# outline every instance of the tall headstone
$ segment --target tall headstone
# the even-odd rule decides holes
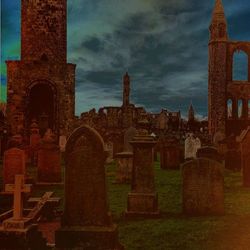
[[[5,184],[14,184],[15,180],[15,175],[25,175],[26,170],[25,167],[25,153],[23,150],[16,148],[12,148],[8,150],[7,149],[4,153],[3,166],[3,183],[5,187]]]
[[[179,141],[177,138],[173,137],[167,137],[163,139],[162,138],[160,145],[160,165],[162,169],[178,169],[180,165],[181,158],[180,151],[180,146]]]
[[[243,182],[243,186],[248,187],[250,187],[250,127],[247,128],[247,129],[242,132],[239,138],[241,153],[241,162],[242,168]]]
[[[60,150],[58,145],[56,144],[54,140],[54,135],[50,132],[52,131],[47,131],[41,143],[38,153],[38,177],[37,175],[38,182],[43,183],[57,183],[61,182],[61,165]]]
[[[132,180],[131,191],[128,195],[126,216],[143,216],[150,217],[159,216],[158,202],[158,198],[157,194],[155,190],[154,173],[153,148],[155,146],[156,142],[152,136],[145,135],[141,134],[142,135],[135,136],[131,144],[133,147],[133,161]]]
[[[185,162],[182,167],[183,189],[183,212],[188,215],[196,216],[205,215],[220,215],[224,214],[224,186],[223,167],[221,163],[217,161],[211,160],[207,158],[198,158],[193,160]]]
[[[118,231],[116,225],[113,224],[111,217],[108,211],[108,206],[106,189],[105,172],[104,163],[105,165],[106,155],[104,149],[104,143],[100,135],[93,129],[87,126],[82,126],[74,131],[67,141],[66,149],[65,188],[65,201],[62,228],[56,232],[56,247],[62,249],[88,249],[95,250],[99,249],[105,250],[118,249],[115,247],[119,246],[118,237]]]

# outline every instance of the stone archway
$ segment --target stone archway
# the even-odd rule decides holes
[[[53,84],[46,80],[40,80],[42,81],[37,81],[30,85],[27,90],[26,107],[26,117],[25,115],[26,123],[26,128],[29,129],[32,119],[36,119],[38,123],[41,135],[45,133],[48,128],[50,128],[57,133],[58,127],[57,97],[57,93],[56,89]]]

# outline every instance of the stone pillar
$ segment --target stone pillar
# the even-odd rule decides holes
[[[133,147],[134,156],[133,161],[132,180],[131,191],[128,195],[126,216],[144,216],[148,217],[155,216],[159,216],[158,203],[158,198],[157,194],[155,190],[154,175],[153,147],[155,146],[156,142],[151,136],[145,135],[139,135],[134,137],[133,141],[131,143]]]

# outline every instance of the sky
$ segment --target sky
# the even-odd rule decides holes
[[[181,110],[183,116],[187,116],[187,111],[191,101],[197,115],[203,117],[207,117],[208,51],[208,41],[209,35],[208,30],[214,5],[214,0],[203,1],[199,0],[68,0],[68,29],[67,33],[68,41],[68,62],[77,64],[76,75],[76,115],[94,108],[98,109],[104,106],[120,106],[122,102],[122,76],[127,70],[131,78],[131,101],[138,106],[142,106],[151,112],[160,112],[162,108],[174,111]],[[6,100],[6,73],[5,60],[15,60],[20,58],[20,0],[1,0],[1,87],[2,100]],[[249,0],[223,0],[224,7],[227,20],[230,39],[237,40],[250,41],[250,5]],[[236,73],[240,77],[244,68],[246,68],[246,57],[239,55],[239,66]]]

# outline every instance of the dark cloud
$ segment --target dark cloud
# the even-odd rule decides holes
[[[196,0],[126,0],[122,1],[112,0],[73,0],[68,2],[68,60],[77,64],[76,87],[76,100],[77,114],[86,111],[91,108],[112,105],[121,105],[122,87],[122,76],[128,70],[131,76],[132,100],[136,105],[142,105],[148,110],[153,112],[160,111],[162,107],[172,110],[181,110],[185,116],[191,100],[198,114],[207,116],[208,49],[208,43],[209,35],[208,30],[215,0],[204,1]],[[223,0],[227,19],[230,38],[238,40],[250,40],[249,28],[250,24],[250,9],[249,0]],[[16,29],[9,23],[13,21],[14,27],[18,27],[17,21],[18,17],[14,18],[12,12],[11,7],[17,6],[17,0],[4,0],[6,15],[12,15],[9,19],[3,22],[10,35]],[[238,74],[243,74],[239,71],[245,63],[240,59]],[[6,41],[14,40],[10,37]]]

